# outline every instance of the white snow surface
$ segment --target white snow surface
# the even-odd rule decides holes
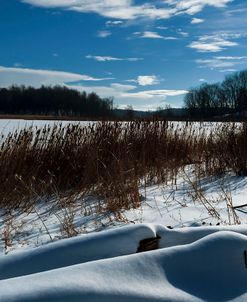
[[[0,302],[29,301],[38,302],[57,301],[101,301],[105,302],[126,301],[239,301],[247,301],[247,286],[246,282],[247,274],[244,252],[247,248],[247,226],[229,227],[190,227],[174,231],[160,225],[150,224],[139,224],[88,235],[82,235],[76,238],[67,239],[31,250],[0,257]],[[140,253],[136,253],[139,240],[157,235],[158,233],[162,239],[158,250]]]

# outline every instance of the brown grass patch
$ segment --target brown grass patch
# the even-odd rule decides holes
[[[194,164],[197,173],[205,175],[213,175],[230,170],[239,175],[247,175],[247,127],[245,123],[239,124],[222,124],[217,130],[213,129],[208,132],[204,130],[203,126],[197,128],[191,124],[173,124],[163,121],[133,121],[128,123],[114,122],[98,122],[89,126],[71,125],[63,127],[62,125],[48,126],[41,129],[29,128],[8,135],[0,145],[0,207],[6,209],[19,208],[26,209],[32,206],[33,200],[51,195],[67,196],[77,194],[94,194],[106,201],[105,208],[117,213],[123,209],[134,208],[140,206],[140,198],[138,189],[140,185],[163,183],[170,181],[176,182],[178,172],[188,164]]]

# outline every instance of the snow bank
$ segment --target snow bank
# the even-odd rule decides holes
[[[92,235],[82,235],[74,238],[66,239],[40,247],[35,249],[8,255],[0,258],[0,280],[13,277],[35,273],[85,262],[106,258],[110,258],[118,256],[132,254],[136,252],[139,244],[139,241],[146,238],[155,237],[155,231],[148,225],[140,224],[138,225],[133,225],[122,228],[110,230],[105,232],[90,234]]]
[[[159,245],[162,248],[170,247],[179,245],[183,245],[192,243],[204,237],[217,232],[227,231],[236,232],[247,236],[247,229],[246,225],[219,226],[215,226],[193,227],[189,227],[169,229],[161,225],[155,225],[155,232],[161,237]]]
[[[189,228],[178,232],[156,225],[137,225],[80,237],[73,239],[65,240],[23,253],[19,253],[8,256],[1,257],[0,271],[3,279],[0,283],[0,302],[29,301],[36,302],[59,301],[74,301],[127,302],[147,301],[151,302],[164,301],[187,301],[247,301],[247,271],[244,253],[247,248],[247,237],[239,232],[247,233],[247,226],[224,229],[207,227],[214,234],[207,234],[206,228]],[[161,243],[167,239],[171,245],[171,237],[175,246],[148,252],[135,254],[139,240],[156,235],[155,230],[164,236]],[[192,243],[186,244],[186,237],[188,242],[195,241]],[[30,274],[35,271],[39,273]]]

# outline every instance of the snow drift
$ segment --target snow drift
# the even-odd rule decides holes
[[[178,230],[170,230],[160,225],[135,225],[90,235],[83,235],[76,238],[63,240],[35,249],[0,257],[0,302],[27,301],[39,302],[50,301],[115,301],[208,301],[247,301],[247,273],[245,252],[247,248],[247,226],[221,228],[219,227],[194,227]],[[158,235],[161,237],[159,249],[142,253],[136,253],[140,240]]]

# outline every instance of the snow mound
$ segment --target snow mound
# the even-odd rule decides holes
[[[107,231],[89,235],[84,235],[73,238],[61,240],[35,249],[8,255],[0,257],[0,280],[25,275],[31,274],[81,263],[107,258],[112,258],[118,256],[132,254],[136,252],[140,240],[151,237],[155,237],[155,232],[149,225],[143,224],[133,225],[122,228]]]
[[[245,225],[220,226],[211,226],[193,227],[189,227],[169,229],[161,225],[155,225],[155,229],[156,233],[161,237],[160,242],[160,247],[163,248],[175,246],[179,245],[183,245],[192,243],[204,237],[217,232],[227,231],[236,232],[247,236],[247,226]]]
[[[165,301],[218,301],[247,301],[247,273],[246,262],[247,236],[239,233],[238,229],[243,233],[247,231],[247,227],[231,228],[227,230],[217,229],[211,234],[205,234],[205,228],[189,228],[178,235],[189,238],[192,243],[186,244],[184,239],[181,246],[176,240],[175,230],[170,230],[158,225],[136,225],[66,240],[22,253],[18,253],[0,258],[0,271],[2,280],[0,282],[0,302],[28,301],[37,302],[58,301],[63,302],[74,301],[129,302],[146,301],[150,302]],[[169,236],[175,233],[174,246],[137,254],[136,251],[140,240],[156,236],[158,232],[169,240]],[[160,243],[165,242],[163,236]]]
[[[243,294],[246,298],[241,301],[246,301],[247,297],[247,266],[245,255],[247,247],[247,236],[228,231],[222,231],[205,237],[192,244],[170,248],[165,258],[167,262],[163,266],[167,279],[173,286],[205,301],[226,301],[240,298]]]

